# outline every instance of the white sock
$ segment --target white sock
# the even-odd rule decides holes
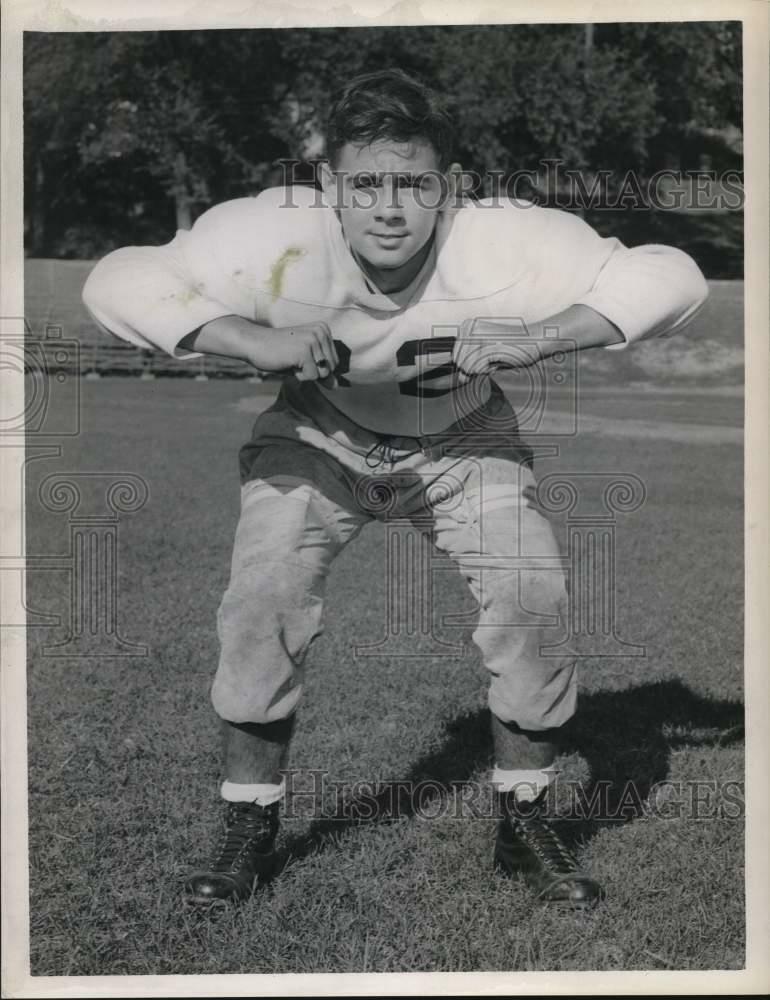
[[[272,804],[278,801],[284,796],[285,784],[284,780],[280,784],[268,783],[242,784],[225,780],[221,786],[221,795],[224,800],[230,802],[252,802],[264,807]]]
[[[541,769],[523,770],[517,769],[507,770],[494,766],[491,777],[491,783],[495,785],[499,792],[514,792],[514,802],[531,802],[554,781],[559,771],[551,764],[548,768]]]

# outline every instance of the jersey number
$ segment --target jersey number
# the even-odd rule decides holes
[[[411,379],[398,383],[400,394],[415,397],[438,397],[449,393],[454,385],[438,387],[428,385],[427,383],[454,375],[457,370],[455,364],[451,361],[438,366]],[[417,363],[417,359],[431,354],[442,353],[451,355],[455,341],[455,337],[436,337],[404,342],[398,349],[396,355],[396,363],[398,367],[414,367]],[[344,375],[350,371],[351,349],[340,340],[334,340],[339,362],[334,374],[340,387],[350,387],[351,383]]]

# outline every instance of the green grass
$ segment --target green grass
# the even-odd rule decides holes
[[[150,645],[148,657],[67,659],[43,654],[43,644],[64,637],[63,628],[31,629],[29,651],[30,913],[33,975],[302,972],[662,969],[734,969],[744,964],[743,822],[726,808],[710,818],[643,816],[623,822],[564,823],[579,854],[607,887],[608,901],[591,914],[575,914],[536,906],[522,887],[499,879],[490,870],[494,822],[488,818],[419,818],[361,824],[290,819],[279,836],[283,869],[273,883],[240,910],[211,918],[189,913],[181,903],[181,883],[188,869],[206,859],[219,828],[217,723],[207,699],[216,654],[215,609],[226,580],[238,502],[236,451],[253,419],[242,403],[265,389],[233,382],[106,380],[82,383],[82,434],[65,443],[62,458],[29,463],[28,552],[66,553],[67,517],[44,512],[36,498],[39,481],[54,471],[136,472],[147,480],[151,498],[140,512],[122,517],[119,529],[120,628],[125,639]],[[567,775],[608,782],[613,802],[633,779],[643,799],[655,782],[742,782],[742,458],[739,446],[711,443],[706,432],[691,443],[582,434],[563,444],[559,462],[542,463],[538,473],[617,470],[641,476],[647,488],[646,503],[618,522],[618,628],[623,639],[647,645],[644,659],[586,659],[582,671],[581,709],[562,760]],[[385,628],[384,530],[375,524],[341,555],[330,578],[325,633],[312,649],[292,768],[326,770],[333,781],[482,779],[490,763],[484,672],[476,655],[413,659],[352,656],[351,646],[378,640]],[[589,413],[739,427],[741,403],[712,394],[672,396],[625,393],[617,380],[618,398],[598,392],[583,403]],[[65,613],[67,580],[61,572],[30,573],[29,605],[36,610]],[[436,617],[473,606],[458,575],[447,573],[437,601]],[[426,649],[420,638],[403,650]]]

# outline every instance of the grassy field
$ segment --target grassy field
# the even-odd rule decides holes
[[[742,782],[742,401],[739,395],[741,286],[719,282],[699,334],[739,353],[699,355],[708,372],[688,361],[678,375],[661,360],[669,345],[636,359],[607,352],[580,396],[581,433],[560,443],[559,459],[542,462],[537,472],[626,471],[642,478],[648,492],[642,509],[618,518],[618,633],[647,650],[639,659],[586,658],[582,668],[581,709],[561,761],[566,776],[604,784],[616,806],[631,780],[640,798],[617,819],[564,823],[565,834],[607,889],[607,903],[587,914],[535,906],[524,888],[498,878],[490,868],[494,820],[448,812],[452,782],[482,782],[490,764],[483,668],[465,630],[440,626],[442,635],[466,646],[464,656],[354,656],[353,647],[375,642],[385,634],[384,528],[373,524],[336,561],[329,586],[325,633],[310,650],[307,688],[291,762],[301,788],[313,769],[348,787],[359,781],[437,781],[449,799],[375,822],[314,819],[299,806],[280,833],[281,872],[250,904],[212,920],[184,909],[180,886],[187,870],[205,860],[220,829],[218,727],[207,698],[216,655],[215,610],[226,579],[238,503],[236,454],[254,415],[275,389],[236,382],[114,379],[81,383],[81,434],[64,442],[62,458],[29,463],[27,550],[32,554],[67,554],[68,517],[44,510],[36,498],[39,483],[52,472],[131,472],[146,480],[150,498],[140,511],[120,518],[118,558],[120,629],[124,639],[149,646],[148,656],[70,659],[45,653],[44,645],[64,639],[66,628],[32,628],[29,649],[29,761],[32,972],[37,975],[306,972],[736,969],[744,964],[743,822],[737,789]],[[28,603],[36,611],[67,615],[68,581],[64,571],[30,573]],[[445,573],[434,617],[474,607],[458,574]],[[657,782],[681,783],[665,811],[641,808]],[[401,654],[431,653],[427,638],[403,638]]]

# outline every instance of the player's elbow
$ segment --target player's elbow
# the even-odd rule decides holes
[[[121,315],[127,313],[127,304],[136,299],[137,280],[139,276],[136,272],[131,248],[123,248],[111,252],[96,263],[86,279],[81,294],[82,301],[87,311],[96,322],[111,332],[116,332],[113,327],[121,325],[120,320]]]
[[[679,251],[684,259],[683,276],[684,291],[689,301],[693,314],[701,309],[708,299],[710,291],[706,278],[695,261],[683,252]]]
[[[81,293],[82,301],[88,314],[97,327],[109,333],[113,332],[108,307],[109,297],[99,274],[95,274],[96,269],[89,274]]]
[[[105,312],[111,298],[110,287],[110,274],[109,255],[96,264],[90,272],[82,289],[81,298],[87,310],[92,314],[101,314]]]
[[[96,274],[96,271],[99,266],[98,263],[95,268],[90,272],[83,287],[81,294],[82,301],[87,310],[93,314],[94,309],[98,307],[101,300],[101,290],[99,278]]]
[[[681,280],[682,315],[678,325],[679,329],[689,325],[692,321],[701,311],[709,297],[710,291],[706,278],[694,260],[686,254],[680,252],[683,259],[681,270],[682,274]]]
[[[676,249],[668,248],[665,277],[668,290],[667,298],[669,302],[668,315],[661,329],[651,335],[667,336],[677,334],[690,325],[695,318],[699,315],[709,296],[710,290],[704,275],[693,259],[688,254]]]
[[[674,313],[678,314],[678,319],[675,325],[676,330],[690,322],[700,311],[708,299],[710,291],[707,281],[700,268],[690,255],[679,249],[670,247],[651,247],[663,287],[668,289],[667,297]]]

